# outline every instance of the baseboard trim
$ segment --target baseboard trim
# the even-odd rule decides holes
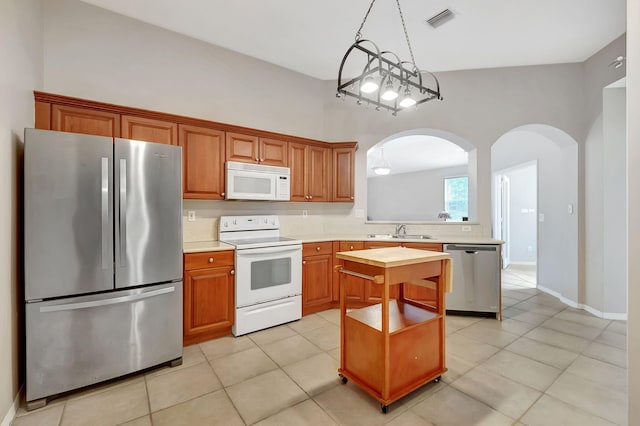
[[[603,312],[596,309],[590,306],[585,304],[581,304],[574,301],[565,297],[560,293],[550,289],[543,286],[538,285],[537,289],[543,292],[553,296],[557,298],[564,303],[574,308],[582,309],[600,318],[612,320],[620,320],[627,321],[627,313],[617,313]]]
[[[0,426],[10,426],[14,419],[20,404],[20,399],[22,392],[23,387],[21,387],[18,392],[13,402],[8,411],[4,417]]]

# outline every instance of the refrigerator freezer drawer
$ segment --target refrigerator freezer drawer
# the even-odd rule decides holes
[[[26,391],[27,401],[36,400],[113,378],[176,359],[182,357],[182,281],[129,290],[117,291],[96,295],[60,299],[26,304]]]

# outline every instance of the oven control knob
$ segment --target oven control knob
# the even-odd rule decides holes
[[[209,263],[213,263],[214,259],[213,257],[210,257],[208,260]]]
[[[235,273],[235,270],[231,270],[230,273],[232,275],[236,274]]]

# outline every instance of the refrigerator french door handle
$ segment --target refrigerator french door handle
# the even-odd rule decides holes
[[[72,303],[44,306],[40,307],[40,313],[65,311],[98,307],[131,302],[145,299],[165,294],[175,292],[175,286],[165,288],[127,296],[124,296],[107,299],[84,302]]]
[[[127,180],[126,159],[120,159],[119,195],[120,197],[119,213],[120,217],[119,231],[120,235],[120,267],[126,267],[127,258],[126,253],[126,237],[127,227],[126,223],[127,209]]]
[[[101,251],[102,269],[108,269],[110,261],[109,246],[109,241],[112,237],[109,231],[109,157],[102,157],[101,160]]]

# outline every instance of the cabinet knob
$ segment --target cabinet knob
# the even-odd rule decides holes
[[[225,195],[225,192],[222,192],[221,195],[223,197],[225,197],[226,193]]]
[[[354,196],[351,196],[350,199],[353,200],[354,200]]]
[[[319,245],[317,248],[316,246],[316,251],[320,251],[321,249],[321,248]]]
[[[231,270],[230,273],[230,275],[235,275],[235,270]]]
[[[350,250],[353,250],[354,248],[352,244],[350,247]]]
[[[214,259],[213,257],[210,257],[208,260],[209,263],[213,263]]]
[[[310,195],[309,198],[310,199],[312,199],[314,197]]]
[[[264,162],[264,158],[260,158],[260,162]]]
[[[256,162],[260,162],[260,160],[257,156],[255,159]]]
[[[303,260],[302,263],[304,265],[306,265],[306,260]]]

